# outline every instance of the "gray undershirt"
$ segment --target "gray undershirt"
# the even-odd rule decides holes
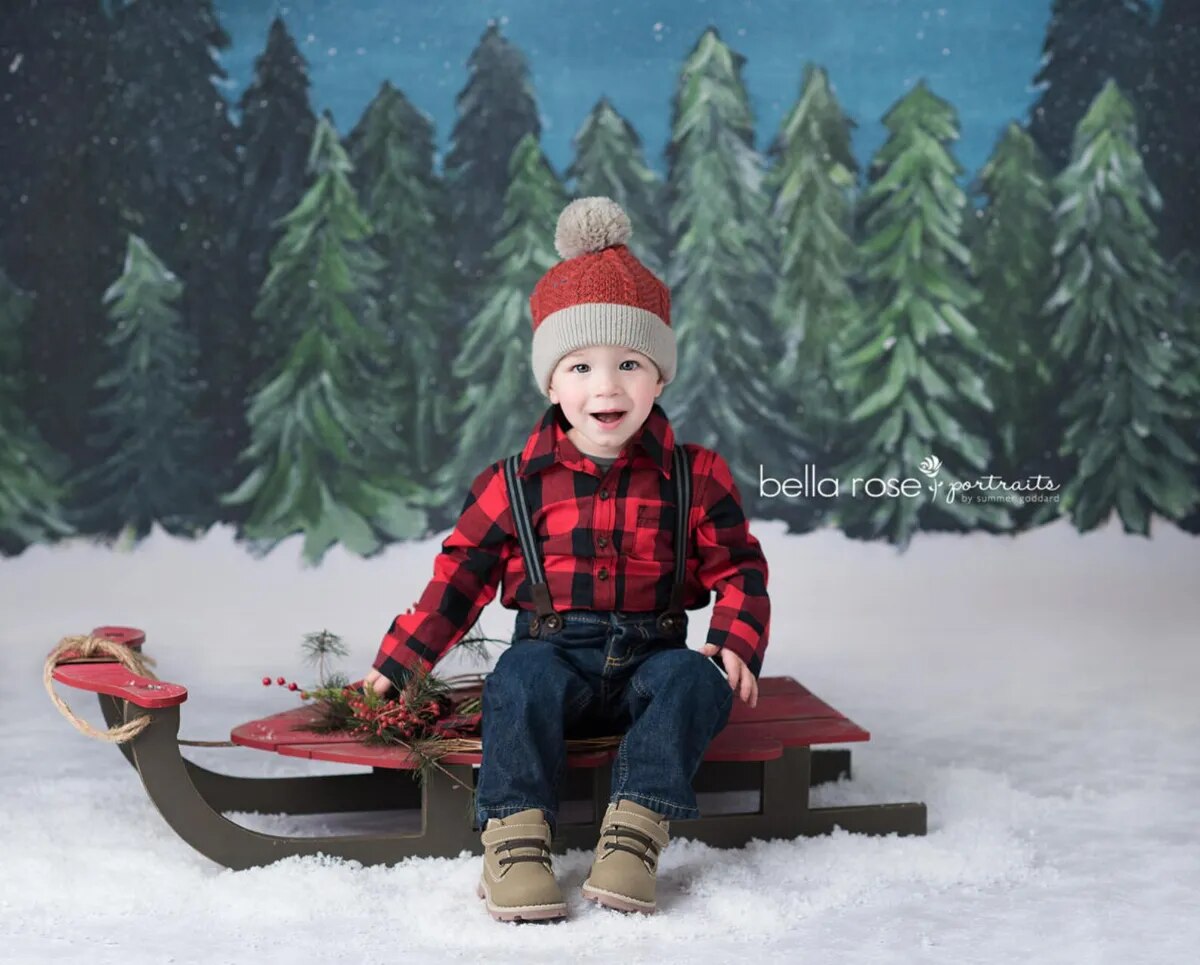
[[[618,457],[601,457],[588,454],[590,459],[595,463],[602,472],[606,472],[615,462]]]

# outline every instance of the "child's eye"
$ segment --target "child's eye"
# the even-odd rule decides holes
[[[576,363],[570,367],[572,372],[582,368],[586,369],[588,367],[587,363]]]
[[[631,365],[636,367],[640,367],[640,363],[636,360],[630,359],[622,362],[621,365]],[[633,371],[630,369],[626,371]]]

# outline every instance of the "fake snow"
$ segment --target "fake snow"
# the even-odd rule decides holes
[[[345,638],[353,656],[338,667],[355,676],[366,673],[384,629],[424,588],[440,539],[398,546],[367,562],[334,550],[319,570],[299,566],[296,540],[256,562],[220,527],[195,544],[157,532],[130,554],[84,544],[34,549],[0,564],[0,774],[0,961],[291,963],[350,955],[357,961],[411,960],[729,962],[752,950],[756,962],[955,963],[1180,963],[1192,960],[1199,941],[1200,846],[1194,818],[1200,787],[1200,713],[1197,708],[1200,541],[1156,520],[1153,540],[1125,536],[1116,525],[1082,536],[1063,521],[1018,538],[921,533],[904,553],[827,532],[788,536],[780,523],[754,523],[769,560],[774,614],[765,674],[793,676],[872,733],[872,741],[852,747],[854,779],[814,791],[815,804],[924,800],[929,810],[929,836],[877,838],[838,832],[825,837],[755,842],[731,852],[675,838],[661,860],[658,916],[629,918],[584,902],[578,892],[591,858],[581,849],[555,859],[571,917],[549,926],[493,923],[474,894],[480,858],[415,859],[387,868],[323,858],[290,858],[266,868],[231,873],[195,853],[164,824],[116,747],[85,738],[59,716],[40,686],[41,660],[59,637],[109,623],[143,627],[159,677],[189,686],[180,736],[223,740],[233,725],[295,705],[296,695],[260,684],[265,675],[309,681],[299,645],[302,634],[327,627]],[[247,749],[188,749],[184,754],[209,768],[246,776],[352,772],[360,769],[284,758]],[[310,833],[388,826],[385,812],[367,817],[232,816],[258,829]],[[60,686],[58,694],[93,725],[103,726],[95,698]],[[481,623],[491,637],[510,634],[513,614],[493,603]],[[690,643],[703,643],[708,614],[693,612]],[[441,666],[447,673],[482,668],[456,656]]]

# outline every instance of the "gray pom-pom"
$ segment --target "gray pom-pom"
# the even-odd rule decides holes
[[[577,199],[565,207],[558,220],[555,236],[555,247],[562,258],[569,259],[584,253],[598,251],[609,246],[626,243],[632,234],[632,226],[628,217],[618,203],[607,197],[598,196]]]

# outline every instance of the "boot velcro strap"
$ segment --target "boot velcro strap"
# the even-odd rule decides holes
[[[548,826],[544,824],[530,823],[529,824],[505,825],[486,830],[481,833],[481,842],[487,847],[517,837],[537,836],[540,841],[546,841],[548,834]]]
[[[614,811],[609,814],[605,824],[605,832],[616,826],[632,829],[640,832],[651,840],[661,849],[667,847],[669,838],[668,833],[660,824],[639,814],[627,811]]]

